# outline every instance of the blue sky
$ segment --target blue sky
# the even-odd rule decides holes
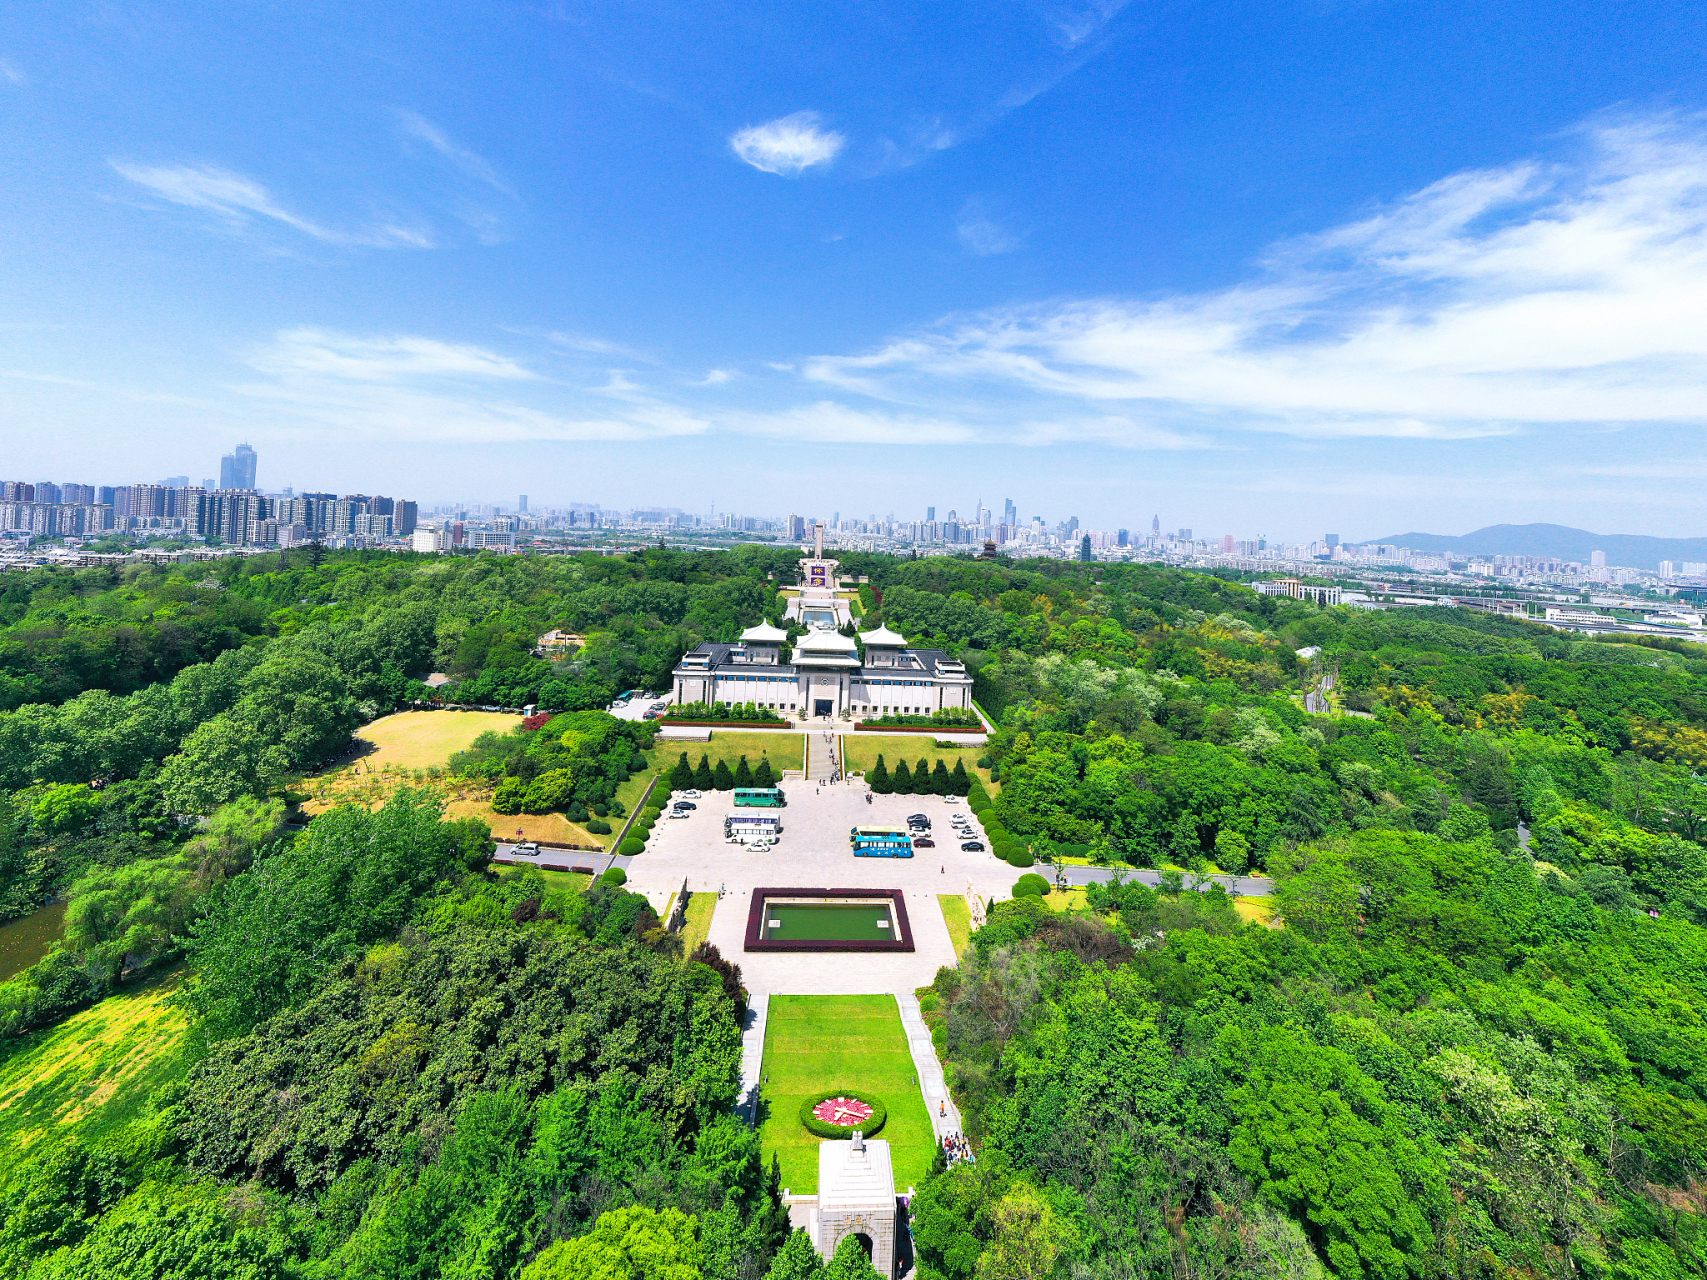
[[[700,5],[26,4],[0,32],[0,473],[96,483],[216,475],[217,456],[245,437],[261,452],[261,484],[447,498],[657,504],[747,511],[919,515],[1012,497],[1028,515],[1288,538],[1547,520],[1607,531],[1699,535],[1707,405],[1707,20],[1699,3],[1105,3]]]

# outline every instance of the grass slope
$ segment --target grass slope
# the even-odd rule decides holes
[[[969,905],[964,895],[939,894],[937,897],[957,958],[963,953],[969,942],[971,927]]]
[[[718,896],[715,892],[691,893],[686,913],[686,918],[682,932],[684,955],[691,955],[694,949],[707,938]]]
[[[957,758],[964,761],[968,776],[980,778],[993,795],[1000,789],[991,783],[988,769],[977,769],[977,761],[988,749],[980,747],[937,748],[930,734],[885,735],[872,732],[856,732],[845,735],[842,739],[845,749],[844,767],[852,773],[867,770],[875,765],[878,754],[884,754],[887,769],[892,773],[901,759],[905,759],[911,770],[923,755],[933,769],[937,758],[942,759],[946,768],[952,772]]]
[[[178,974],[168,974],[133,991],[109,998],[50,1029],[20,1039],[0,1061],[0,1169],[30,1147],[75,1133],[91,1137],[127,1121],[152,1092],[181,1073],[187,1018],[164,1002],[178,982]]]
[[[690,766],[697,766],[702,754],[706,754],[713,769],[720,760],[726,760],[732,771],[744,753],[751,768],[756,768],[761,758],[768,756],[774,771],[802,768],[802,732],[769,732],[713,729],[709,743],[681,743],[661,742],[653,757],[656,767],[668,774],[684,749],[688,754]]]
[[[797,1194],[816,1193],[819,1139],[798,1124],[798,1107],[808,1095],[838,1086],[869,1090],[886,1103],[890,1116],[880,1136],[891,1144],[897,1191],[922,1184],[934,1153],[934,1135],[919,1087],[894,996],[889,995],[845,996],[770,996],[764,1046],[761,1135],[767,1160],[774,1151],[780,1161],[783,1185]]]

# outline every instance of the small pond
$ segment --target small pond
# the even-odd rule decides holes
[[[879,900],[865,903],[788,903],[767,901],[762,938],[771,941],[894,941],[897,933],[889,901]]]
[[[29,915],[0,924],[0,983],[8,980],[41,960],[55,941],[61,937],[66,907],[65,902],[55,902]]]

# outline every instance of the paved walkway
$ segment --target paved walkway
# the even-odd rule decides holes
[[[961,1117],[946,1085],[944,1073],[916,995],[911,992],[896,994],[902,1023],[915,1065],[921,1091],[938,1143],[946,1136],[963,1132]]]
[[[1153,887],[1159,884],[1163,872],[1157,870],[1068,865],[1063,869],[1070,887],[1078,887],[1111,881],[1117,874],[1127,881],[1137,881]],[[1274,892],[1274,882],[1268,877],[1218,874],[1200,877],[1193,873],[1182,873],[1186,888],[1193,888],[1201,878],[1203,889],[1211,882],[1219,883],[1232,896],[1268,896]],[[1050,868],[1041,864],[1032,869],[1047,876]]]
[[[769,997],[767,993],[752,992],[742,1036],[742,1070],[741,1087],[737,1102],[737,1111],[750,1127],[755,1124],[763,1069],[763,1052]]]

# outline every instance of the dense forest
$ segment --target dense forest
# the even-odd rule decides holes
[[[1521,620],[1439,608],[1367,613],[1263,595],[1218,577],[1151,566],[848,555],[864,618],[965,660],[992,721],[983,820],[1022,856],[1174,870],[1160,891],[1121,877],[1069,910],[1032,891],[1000,903],[925,999],[978,1160],[936,1170],[912,1204],[918,1267],[927,1280],[1240,1276],[1669,1277],[1707,1273],[1707,788],[1707,654],[1689,645],[1581,641]],[[781,613],[797,553],[758,547],[702,554],[435,557],[357,553],[6,575],[0,586],[0,920],[63,899],[66,935],[44,961],[0,987],[0,1062],[80,1009],[166,975],[190,1034],[173,1081],[93,1135],[36,1138],[0,1170],[0,1276],[636,1276],[736,1280],[870,1277],[858,1252],[822,1264],[792,1235],[756,1135],[733,1118],[744,995],[737,969],[711,950],[687,956],[641,897],[610,881],[571,893],[528,872],[494,875],[483,824],[448,820],[430,787],[287,826],[291,782],[341,751],[362,722],[430,695],[426,675],[449,675],[448,697],[567,713],[477,746],[458,767],[503,780],[517,808],[601,804],[646,743],[598,711],[621,688],[662,689],[681,652]],[[1196,877],[1221,870],[1272,876],[1279,917],[1265,928]],[[553,628],[578,638],[562,656],[537,657],[535,638]],[[1333,714],[1307,713],[1305,691],[1326,690]]]

